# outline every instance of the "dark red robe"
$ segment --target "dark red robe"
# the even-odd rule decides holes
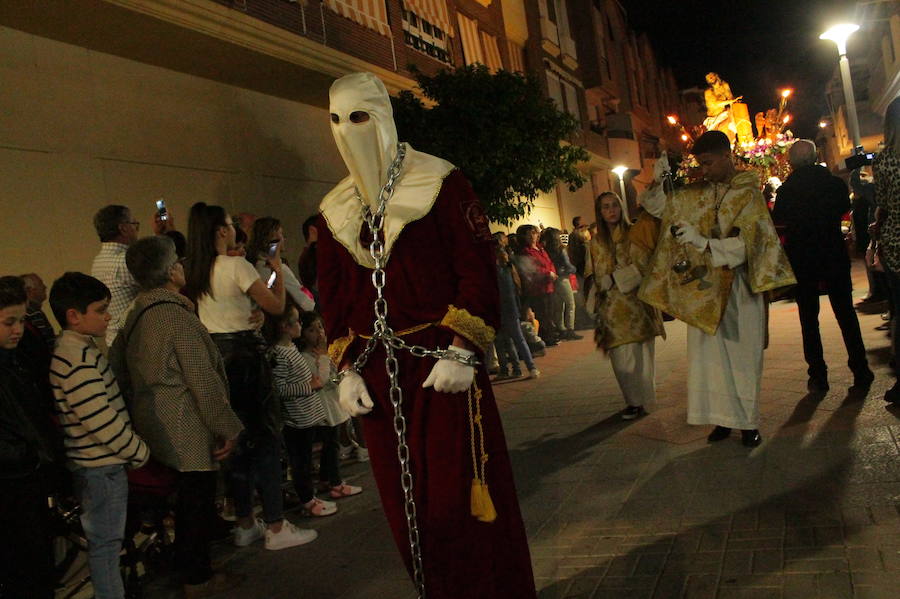
[[[476,384],[484,391],[481,401],[487,461],[486,478],[498,516],[492,523],[480,522],[470,514],[470,492],[473,473],[467,393],[449,394],[421,388],[436,361],[431,358],[416,358],[405,351],[397,350],[411,464],[428,599],[527,599],[536,597],[529,552],[500,419],[485,366],[477,367]],[[466,178],[455,170],[445,180],[431,212],[406,226],[393,246],[386,268],[388,323],[397,332],[427,323],[440,323],[403,337],[410,344],[446,348],[457,333],[485,349],[484,331],[499,328],[500,318],[493,246],[484,213]],[[351,334],[372,335],[374,291],[370,269],[358,265],[321,219],[318,228],[318,272],[319,300],[329,340],[349,341]],[[379,345],[361,373],[376,406],[364,419],[364,433],[383,506],[397,545],[411,573],[411,562],[398,457],[384,351]],[[357,336],[345,347],[344,360],[354,360],[366,341]],[[468,311],[447,319],[449,306]]]

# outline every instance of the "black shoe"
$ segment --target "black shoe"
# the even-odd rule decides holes
[[[747,447],[755,447],[759,446],[762,440],[759,431],[755,429],[751,430],[742,430],[742,444]]]
[[[573,331],[567,331],[563,334],[563,338],[566,340],[579,340],[583,339],[583,336],[578,334]]]
[[[545,346],[548,347],[554,347],[558,345],[559,341],[555,339],[545,339]]]
[[[808,381],[807,388],[809,392],[814,393],[823,393],[827,392],[830,388],[826,377],[811,376]]]
[[[642,406],[629,406],[621,412],[621,418],[624,420],[633,420],[646,415],[646,412]]]
[[[873,372],[867,367],[865,370],[858,373],[854,373],[854,378],[853,387],[862,389],[865,388],[869,388],[873,383],[875,376]]]
[[[707,440],[710,444],[711,443],[719,441],[726,439],[730,436],[732,429],[728,427],[716,426],[710,434],[708,435]]]
[[[891,323],[889,322],[884,322],[884,323],[874,328],[874,330],[881,331],[889,331],[891,327]]]

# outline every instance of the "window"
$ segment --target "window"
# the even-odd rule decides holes
[[[548,71],[547,73],[548,83],[548,95],[556,104],[559,110],[565,110],[565,104],[560,80],[558,76],[553,73]]]
[[[579,108],[578,104],[577,93],[575,86],[565,81],[561,81],[562,86],[565,96],[565,108],[577,121],[581,121]]]
[[[404,43],[410,47],[448,65],[453,64],[449,41],[445,33],[437,26],[421,18],[410,10],[404,8],[401,12],[404,35]]]

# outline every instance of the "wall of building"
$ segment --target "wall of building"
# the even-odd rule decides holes
[[[198,201],[221,204],[231,211],[277,216],[285,222],[289,262],[295,263],[303,242],[299,227],[329,189],[347,173],[332,141],[326,110],[9,29],[0,29],[0,139],[0,209],[8,217],[0,267],[2,273],[37,272],[49,281],[67,270],[88,270],[99,245],[90,220],[102,205],[117,203],[131,207],[144,235],[149,233],[155,197],[165,196],[181,231],[186,231],[189,206]]]

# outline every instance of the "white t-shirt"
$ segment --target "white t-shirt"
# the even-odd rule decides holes
[[[230,333],[248,330],[251,328],[248,321],[252,311],[252,301],[247,292],[250,286],[261,278],[255,268],[244,257],[218,255],[212,269],[210,285],[211,294],[203,294],[198,303],[198,313],[201,321],[210,333]]]

